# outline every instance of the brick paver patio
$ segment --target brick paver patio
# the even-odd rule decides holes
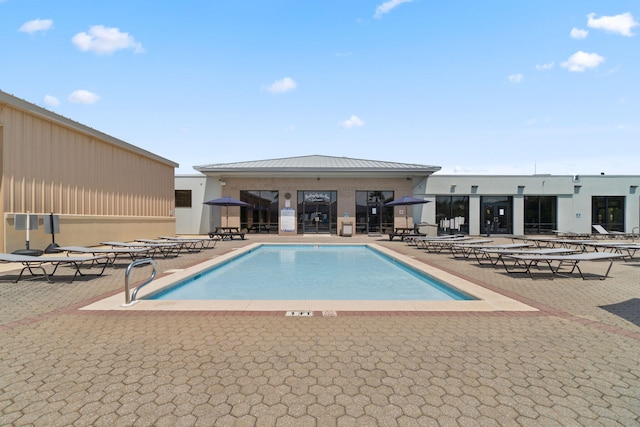
[[[9,281],[16,273],[3,273],[0,289],[0,425],[77,426],[435,426],[627,426],[640,425],[640,259],[615,264],[607,281],[584,281],[578,278],[534,280],[442,254],[430,254],[382,237],[356,237],[350,241],[373,241],[447,270],[538,308],[540,312],[456,313],[339,313],[334,317],[286,317],[281,313],[151,312],[132,311],[124,313],[81,311],[77,308],[123,289],[125,264],[118,265],[102,277],[65,282],[63,275],[52,282],[25,281],[15,284]],[[157,260],[160,271],[188,266],[248,243],[263,240],[299,241],[312,239],[249,235],[248,241],[222,241],[214,250]],[[135,270],[132,281],[142,280],[145,272]],[[334,236],[321,242],[348,241]]]

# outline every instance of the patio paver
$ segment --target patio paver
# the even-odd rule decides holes
[[[151,312],[110,312],[82,311],[77,309],[110,294],[123,291],[125,265],[116,266],[103,277],[73,281],[0,283],[0,425],[77,426],[98,425],[343,426],[385,425],[392,426],[467,425],[472,426],[581,425],[631,426],[640,424],[640,259],[615,264],[607,281],[585,281],[578,279],[533,280],[442,254],[429,254],[397,241],[374,237],[330,238],[321,242],[373,241],[537,307],[539,312],[455,313],[451,312],[385,313],[338,312],[336,316],[286,317],[281,313]],[[240,246],[260,240],[274,240],[274,236],[249,235],[247,241],[222,241],[215,249],[158,260],[160,271],[183,268]],[[144,279],[145,269],[135,269],[132,282]],[[276,238],[280,241],[311,241],[313,237]]]

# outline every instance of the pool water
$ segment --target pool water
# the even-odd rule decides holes
[[[473,298],[376,250],[364,245],[263,245],[164,290],[152,295],[146,299],[174,300],[340,300],[469,300]]]

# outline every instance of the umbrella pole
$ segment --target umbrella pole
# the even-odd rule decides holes
[[[406,228],[408,228],[408,205],[405,205],[405,220]]]

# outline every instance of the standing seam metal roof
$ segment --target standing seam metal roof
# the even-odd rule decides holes
[[[440,170],[439,166],[422,165],[382,161],[318,155],[305,156],[273,159],[252,161],[203,165],[194,167],[197,171],[206,172],[240,170],[271,170],[275,169],[282,170],[300,170],[311,169],[315,170],[326,169],[337,170],[335,169],[354,170],[411,170],[423,172],[434,172]]]

